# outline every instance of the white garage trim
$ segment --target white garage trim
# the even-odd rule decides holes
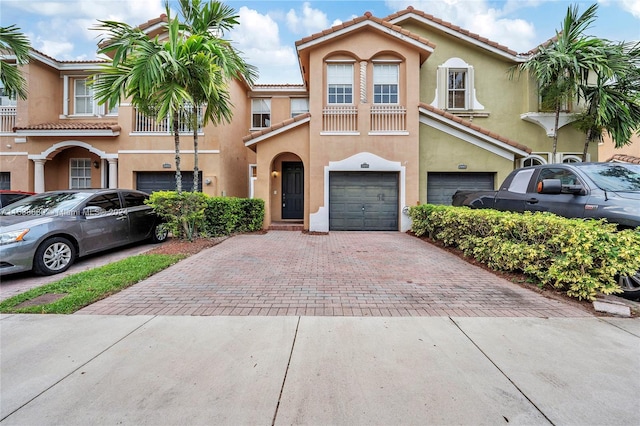
[[[390,161],[369,152],[362,152],[340,161],[329,162],[329,165],[324,167],[324,199],[323,204],[316,213],[310,214],[309,229],[312,232],[329,232],[329,174],[333,171],[353,171],[364,172],[368,171],[389,172],[399,172],[399,205],[401,212],[399,215],[400,229],[403,233],[407,231],[411,228],[411,222],[409,216],[402,212],[403,208],[406,204],[406,187],[405,182],[406,168],[399,162]]]

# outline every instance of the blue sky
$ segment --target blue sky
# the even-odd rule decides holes
[[[294,41],[342,22],[347,21],[368,11],[381,18],[410,6],[426,12],[521,52],[527,51],[553,36],[559,27],[570,5],[578,4],[581,12],[594,2],[551,0],[515,0],[499,1],[477,0],[429,0],[345,1],[335,0],[313,1],[252,1],[229,0],[222,2],[235,9],[240,17],[240,25],[227,35],[250,63],[256,65],[260,71],[259,83],[268,84],[301,83]],[[159,16],[164,10],[164,0],[72,0],[52,1],[30,0],[0,0],[0,27],[15,24],[29,37],[34,48],[60,60],[85,60],[96,59],[96,44],[99,34],[89,29],[100,19],[110,19],[137,25]],[[640,40],[640,0],[600,0],[598,17],[590,31],[591,35],[618,41]]]

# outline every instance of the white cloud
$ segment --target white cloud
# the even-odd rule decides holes
[[[279,83],[286,82],[297,83],[300,79],[297,64],[297,55],[293,46],[282,45],[280,40],[278,23],[273,20],[270,16],[261,14],[244,6],[239,9],[239,25],[230,31],[229,39],[233,41],[235,47],[241,51],[244,58],[248,63],[258,67],[260,74],[259,83]]]
[[[620,2],[620,7],[631,14],[636,18],[640,18],[640,0],[623,0],[621,1]]]
[[[290,9],[286,16],[287,25],[290,31],[295,34],[300,34],[309,35],[321,31],[330,27],[330,25],[326,13],[321,10],[312,8],[309,2],[304,2],[302,6],[302,10],[298,12],[294,9]]]
[[[534,25],[523,19],[506,18],[507,14],[524,7],[529,7],[539,4],[541,0],[524,1],[520,0],[503,3],[503,9],[498,9],[491,6],[489,1],[485,0],[470,1],[466,0],[447,0],[437,1],[424,0],[402,1],[386,0],[387,6],[400,10],[411,5],[416,9],[423,11],[486,38],[504,45],[513,50],[520,52],[527,51],[535,47],[536,34]]]

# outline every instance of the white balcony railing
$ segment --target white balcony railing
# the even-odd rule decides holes
[[[13,129],[16,124],[17,106],[0,106],[0,133],[13,133]]]
[[[350,133],[357,132],[358,128],[357,124],[358,120],[358,111],[356,106],[328,106],[323,109],[323,123],[322,132],[337,133],[346,132]]]
[[[172,121],[170,117],[168,117],[158,122],[154,117],[148,117],[136,108],[134,110],[134,120],[133,133],[153,133],[172,134]],[[181,113],[178,123],[178,128],[180,133],[192,133],[193,131],[190,125],[190,119],[191,107],[187,107],[183,113]],[[198,113],[198,132],[202,134],[202,106]]]
[[[371,132],[402,132],[406,131],[406,109],[404,106],[396,105],[372,105],[371,110]]]

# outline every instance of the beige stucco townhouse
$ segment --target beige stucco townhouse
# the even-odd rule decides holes
[[[405,207],[427,202],[449,204],[456,189],[493,189],[514,168],[537,163],[580,161],[583,137],[569,124],[576,105],[567,105],[562,113],[558,153],[552,157],[553,113],[541,112],[535,83],[524,76],[509,79],[509,70],[529,57],[410,7],[382,19],[367,14],[296,42],[303,85],[248,85],[239,80],[232,84],[234,115],[232,124],[201,129],[199,158],[204,192],[211,195],[250,196],[266,200],[265,228],[280,221],[300,222],[308,231],[353,230],[409,230],[410,224]],[[97,69],[97,62],[60,62],[34,51],[31,64],[23,68],[29,82],[29,100],[3,110],[0,156],[3,187],[39,191],[83,186],[138,188],[147,191],[172,188],[174,171],[173,140],[166,127],[139,115],[126,101],[114,108],[97,106],[84,79]],[[182,138],[182,171],[193,169],[193,141],[187,132]],[[141,26],[152,35],[161,30],[162,16]],[[590,151],[590,160],[597,160],[597,146]]]

